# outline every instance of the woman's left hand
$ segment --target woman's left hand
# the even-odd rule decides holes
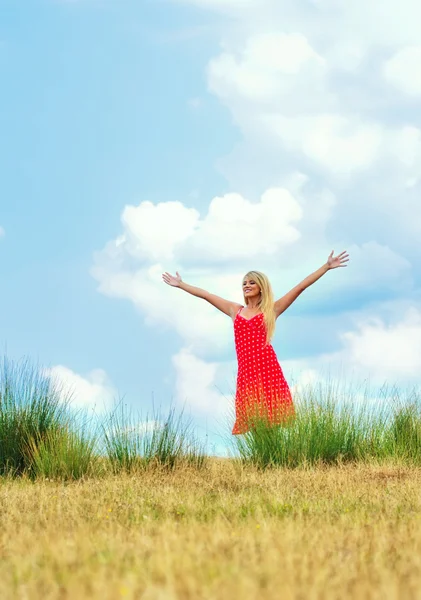
[[[332,269],[340,267],[345,267],[349,265],[343,264],[349,261],[349,256],[346,251],[341,252],[338,256],[334,257],[333,256],[334,252],[332,249],[332,251],[328,258],[327,263],[329,269]]]

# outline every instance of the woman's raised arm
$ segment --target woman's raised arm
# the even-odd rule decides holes
[[[219,310],[233,319],[242,305],[229,301],[200,288],[188,284],[182,281],[182,278],[177,271],[175,277],[166,271],[162,276],[164,282],[171,286],[180,288],[194,296],[204,299],[214,306]]]

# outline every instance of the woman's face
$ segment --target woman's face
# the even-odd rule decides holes
[[[245,298],[248,299],[255,299],[259,297],[261,289],[260,288],[254,279],[246,277],[243,280],[243,293]]]

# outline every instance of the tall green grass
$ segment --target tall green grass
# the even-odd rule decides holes
[[[367,387],[363,395],[354,389],[329,382],[323,385],[308,385],[295,396],[296,416],[283,426],[273,426],[264,419],[255,420],[249,432],[236,438],[235,446],[241,460],[264,468],[272,466],[298,467],[308,465],[348,462],[396,459],[421,466],[421,394],[414,389],[404,399],[397,389],[383,386],[373,399]]]
[[[32,470],[35,476],[57,480],[75,480],[80,479],[87,475],[97,475],[98,457],[95,452],[97,439],[88,431],[76,431],[71,428],[67,428],[52,430],[39,442],[32,440],[30,450],[32,462]]]
[[[86,421],[81,412],[77,413],[71,407],[72,393],[49,376],[44,369],[27,359],[17,362],[4,358],[0,366],[0,475],[43,477],[68,480],[96,474],[107,469],[106,460],[114,472],[131,471],[136,468],[154,465],[172,469],[181,464],[188,464],[200,467],[205,463],[205,452],[194,436],[191,424],[172,408],[166,416],[156,412],[153,418],[144,420],[124,405],[120,404],[104,417],[96,417],[96,423]]]
[[[33,470],[33,449],[43,442],[48,435],[58,431],[65,426],[67,409],[66,400],[61,397],[60,392],[50,379],[43,375],[42,369],[27,360],[16,362],[3,358],[0,364],[0,474],[19,474]]]
[[[198,467],[204,466],[205,454],[200,444],[194,437],[190,421],[185,420],[182,411],[178,416],[172,407],[166,417],[156,411],[151,418],[142,419],[141,413],[135,413],[127,406],[119,404],[103,426],[105,451],[114,472],[131,471],[149,466],[160,466],[172,469],[181,464],[188,464]]]
[[[94,476],[111,469],[114,473],[129,472],[148,467],[172,469],[187,464],[200,468],[207,462],[204,448],[195,437],[191,421],[185,419],[182,410],[178,415],[173,407],[167,414],[155,411],[151,418],[142,419],[140,414],[120,403],[104,416],[87,421],[83,413],[71,409],[72,392],[64,389],[41,368],[27,359],[15,362],[4,357],[0,363],[0,475],[43,477],[68,480]],[[392,459],[421,466],[421,393],[416,388],[409,393],[385,386],[374,393],[367,387],[363,392],[354,384],[326,382],[308,385],[294,393],[296,416],[285,425],[273,427],[260,419],[247,434],[235,437],[235,451],[240,460],[262,467],[281,466],[294,468],[299,466],[375,460],[380,462]]]
[[[43,477],[66,479],[78,479],[92,470],[96,440],[92,431],[83,424],[80,416],[71,410],[71,391],[66,390],[39,366],[26,359],[16,362],[4,357],[0,364],[0,475]]]

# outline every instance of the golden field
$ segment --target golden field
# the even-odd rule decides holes
[[[46,480],[0,479],[1,549],[0,599],[96,599],[193,600],[210,599],[231,600],[274,599],[421,598],[421,469],[396,464],[343,466],[293,470],[275,469],[261,472],[228,459],[210,459],[203,469],[179,468],[172,472],[152,468],[136,474],[110,476],[65,484]]]

